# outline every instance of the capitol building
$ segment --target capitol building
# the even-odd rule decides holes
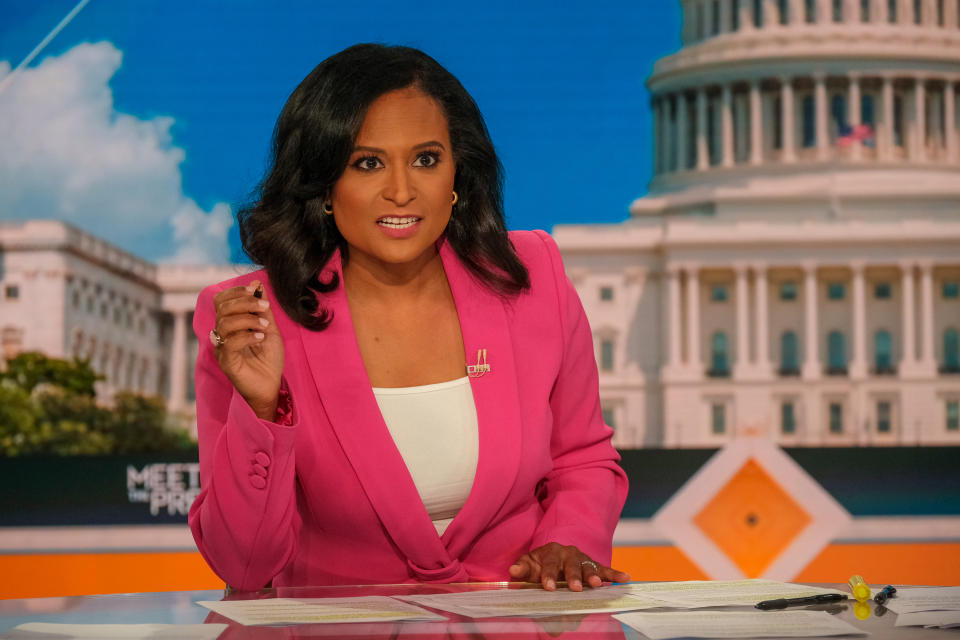
[[[682,50],[657,61],[648,80],[654,127],[654,174],[646,194],[631,204],[629,221],[612,225],[562,225],[553,229],[570,275],[584,303],[594,333],[604,413],[619,447],[718,447],[736,436],[756,434],[786,446],[932,445],[960,443],[960,117],[957,106],[960,83],[960,0],[683,0]]]
[[[656,62],[649,78],[654,135],[654,174],[645,194],[630,205],[630,219],[620,224],[558,225],[553,231],[594,331],[604,415],[619,447],[717,447],[741,435],[762,435],[784,446],[939,445],[960,443],[960,55],[960,0],[683,0],[682,49]],[[31,349],[57,357],[86,357],[105,378],[98,389],[105,398],[122,388],[167,396],[170,408],[188,415],[193,411],[192,370],[198,344],[189,326],[198,291],[248,267],[153,265],[61,221],[0,223],[0,360]]]

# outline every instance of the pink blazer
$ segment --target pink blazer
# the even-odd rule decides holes
[[[189,513],[189,523],[199,550],[216,573],[234,588],[259,589],[272,580],[274,586],[491,580],[508,579],[508,568],[519,556],[549,541],[575,545],[598,561],[609,565],[613,531],[626,496],[627,483],[610,440],[612,430],[602,422],[592,336],[579,299],[564,272],[558,249],[549,235],[541,231],[510,233],[519,256],[529,270],[532,288],[515,298],[501,298],[475,279],[445,243],[439,250],[457,308],[468,364],[485,348],[490,372],[470,380],[479,422],[479,463],[470,496],[441,538],[437,534],[380,413],[362,361],[342,285],[320,300],[335,315],[324,332],[309,332],[289,319],[266,287],[285,349],[284,381],[293,404],[292,424],[286,426],[258,419],[218,367],[207,335],[215,322],[214,293],[258,279],[268,283],[262,270],[203,289],[198,300],[193,323],[200,342],[196,380],[202,490]],[[341,261],[337,253],[324,269],[341,272]]]

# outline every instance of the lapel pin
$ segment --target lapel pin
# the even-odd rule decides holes
[[[491,371],[490,365],[487,362],[487,349],[478,349],[477,356],[477,363],[472,365],[467,365],[467,372],[469,377],[480,377]]]

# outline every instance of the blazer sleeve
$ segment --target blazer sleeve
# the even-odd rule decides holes
[[[553,426],[550,445],[553,468],[542,482],[540,495],[545,514],[534,534],[532,549],[550,542],[574,545],[595,560],[609,565],[612,553],[612,539],[627,493],[627,477],[618,464],[619,457],[611,442],[613,430],[603,423],[599,397],[598,375],[591,331],[578,295],[564,271],[560,253],[552,238],[540,230],[538,235],[545,246],[556,288],[563,339],[562,361],[550,398]]]
[[[284,379],[282,393],[287,395],[289,413],[283,425],[259,419],[218,366],[208,335],[215,323],[214,296],[216,288],[208,287],[199,294],[193,325],[200,344],[195,375],[201,490],[190,510],[188,522],[199,550],[214,572],[232,587],[244,590],[261,589],[294,557],[301,523],[296,504],[294,449],[298,419]]]

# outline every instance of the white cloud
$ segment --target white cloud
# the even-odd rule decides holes
[[[24,69],[0,96],[0,219],[54,218],[70,222],[129,251],[151,260],[224,263],[230,261],[227,233],[233,222],[229,204],[217,203],[209,213],[184,194],[180,166],[186,154],[173,144],[170,130],[174,120],[168,116],[143,119],[116,111],[109,82],[122,63],[122,53],[109,42],[79,44],[60,56],[47,58],[37,67]],[[0,80],[10,73],[10,63],[0,60]]]

